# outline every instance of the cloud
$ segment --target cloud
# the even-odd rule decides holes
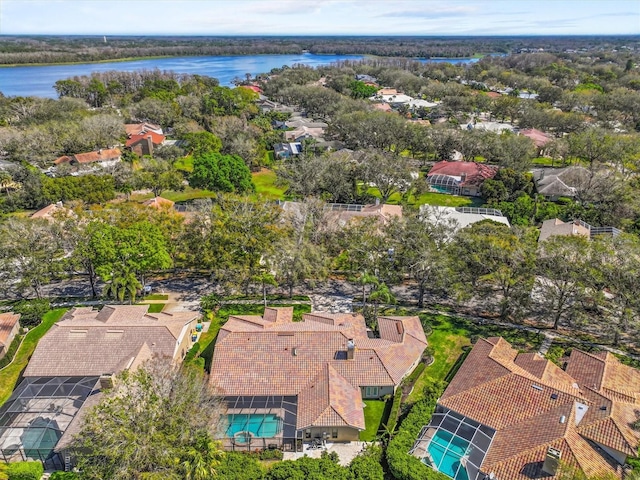
[[[380,17],[421,18],[438,18],[465,17],[475,15],[478,9],[479,8],[470,5],[452,6],[441,6],[441,7],[425,5],[425,8],[419,9],[413,9],[397,11],[398,10],[388,11],[375,16]]]

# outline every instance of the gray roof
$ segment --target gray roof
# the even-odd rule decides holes
[[[177,353],[176,349],[180,339],[189,332],[189,324],[199,316],[196,312],[166,313],[147,313],[148,305],[129,306],[123,305],[106,306],[99,312],[89,307],[75,308],[66,313],[62,320],[52,327],[40,341],[24,373],[24,377],[45,376],[98,376],[105,373],[116,373],[138,364],[154,355],[175,357]]]
[[[532,171],[538,192],[539,193],[546,196],[565,196],[572,197],[576,195],[578,191],[588,185],[592,176],[590,171],[585,168],[578,166],[573,166],[560,169],[546,168],[535,169]]]

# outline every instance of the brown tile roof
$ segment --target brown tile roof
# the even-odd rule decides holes
[[[329,418],[338,421],[327,408],[331,408],[345,422],[357,428],[361,419],[352,412],[358,402],[354,392],[365,386],[396,386],[419,360],[427,343],[418,317],[381,318],[382,325],[400,324],[404,333],[397,343],[383,338],[368,339],[364,318],[358,314],[327,314],[319,312],[304,315],[303,322],[292,322],[292,308],[266,309],[266,316],[233,316],[222,326],[216,342],[210,380],[226,395],[299,395],[299,408],[306,409],[300,421],[308,424]],[[328,383],[330,402],[321,403],[309,385],[318,384],[323,390],[325,379]],[[353,359],[346,360],[347,341],[353,339],[356,346]],[[362,414],[361,401],[358,410]]]
[[[21,314],[15,314],[11,312],[6,313],[0,313],[0,345],[6,345],[9,337],[14,328],[19,321]]]
[[[181,358],[176,350],[179,336],[188,334],[188,325],[197,318],[197,314],[192,312],[170,314],[162,313],[147,313],[148,305],[132,306],[116,305],[103,306],[100,312],[88,307],[75,308],[69,311],[40,341],[25,371],[24,376],[83,376],[100,375],[104,373],[116,373],[130,367],[135,361],[139,363],[152,355]]]
[[[137,135],[142,134],[148,132],[154,132],[159,134],[163,133],[161,127],[157,125],[145,122],[137,124],[126,124],[124,125],[127,136]]]
[[[640,408],[640,371],[623,365],[610,353],[594,354],[573,350],[565,371],[536,354],[520,354],[502,339],[494,337],[478,341],[440,399],[440,405],[496,430],[493,441],[482,465],[482,472],[493,472],[499,480],[522,480],[539,477],[547,449],[553,447],[561,451],[563,462],[581,469],[589,476],[610,473],[621,476],[614,461],[591,441],[631,456],[637,454],[640,433],[631,429],[631,424],[638,419]]]
[[[327,364],[320,371],[299,394],[297,424],[297,428],[300,429],[314,426],[319,427],[333,427],[346,426],[361,429],[365,429],[365,424],[360,389],[353,386],[337,372],[334,368]]]
[[[537,129],[534,128],[522,130],[518,133],[531,139],[538,148],[542,148],[553,139],[547,134]]]

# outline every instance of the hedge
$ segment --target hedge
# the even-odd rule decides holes
[[[0,360],[0,369],[10,364],[13,359],[24,336],[25,335],[16,335],[12,341],[6,353]]]
[[[195,342],[191,348],[189,350],[185,356],[183,360],[184,363],[188,363],[192,361],[196,356],[199,352],[201,346],[199,342]]]
[[[69,472],[57,471],[52,473],[49,479],[50,480],[77,480],[80,478],[78,474],[73,472]]]
[[[401,424],[398,432],[390,442],[387,448],[387,460],[391,474],[398,480],[450,480],[447,476],[430,468],[419,459],[409,454],[422,428],[429,423],[432,414],[435,409],[437,401],[444,389],[444,384],[440,383],[426,385],[424,392],[424,398],[415,403],[408,415]]]
[[[7,470],[9,480],[40,480],[44,472],[44,469],[42,463],[35,461],[31,462],[22,462],[10,463]]]
[[[400,406],[401,406],[402,394],[403,396],[402,388],[398,388],[394,394],[393,401],[389,416],[387,423],[387,430],[390,434],[394,432],[397,424]]]

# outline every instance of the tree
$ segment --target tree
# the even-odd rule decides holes
[[[241,193],[254,191],[255,187],[252,182],[251,174],[249,169],[241,158],[235,155],[223,155],[219,153],[209,153],[202,156],[195,157],[193,171],[189,179],[189,184],[194,188],[199,188],[214,191],[230,192]]]
[[[381,203],[385,203],[394,193],[403,193],[409,190],[412,181],[411,172],[411,168],[406,158],[401,156],[388,153],[379,152],[374,150],[368,150],[364,155],[359,166],[360,176],[365,183],[365,190],[368,185],[374,185],[379,190]]]
[[[352,98],[360,99],[369,98],[377,93],[378,87],[372,85],[368,85],[361,81],[355,80],[349,84],[350,94]]]
[[[194,132],[183,135],[184,140],[187,142],[190,154],[197,157],[213,153],[218,153],[222,147],[222,143],[219,137],[207,131],[201,131],[199,132]]]
[[[587,285],[586,279],[590,272],[589,241],[584,236],[576,235],[569,236],[559,235],[550,237],[541,244],[536,265],[536,273],[538,277],[533,294],[535,305],[540,313],[546,318],[550,318],[553,323],[553,328],[557,329],[562,321],[569,323],[574,319],[581,307],[581,301],[585,298]]]
[[[211,388],[205,378],[197,370],[181,368],[173,363],[171,359],[155,357],[133,371],[125,371],[116,377],[114,385],[84,419],[81,430],[72,444],[82,476],[88,480],[146,478],[142,475],[163,474],[162,478],[178,478],[201,480],[213,478],[223,455],[218,444],[213,440],[220,429],[220,422],[224,412],[222,400]]]
[[[459,230],[454,239],[451,251],[457,276],[457,290],[461,297],[470,297],[477,293],[485,300],[493,299],[497,290],[499,294],[497,305],[500,317],[506,319],[512,315],[521,313],[522,309],[528,303],[534,278],[535,238],[525,230],[513,232],[505,225],[490,221],[482,221]]]
[[[168,190],[180,191],[184,189],[182,174],[175,169],[169,162],[157,159],[146,159],[143,163],[143,170],[138,170],[135,174],[135,182],[138,188],[150,188],[153,192],[155,196],[159,196],[163,191]]]
[[[6,290],[14,290],[22,296],[30,288],[39,300],[42,295],[42,287],[62,272],[64,253],[60,231],[55,225],[45,220],[11,218],[0,227],[0,284]]]
[[[367,445],[360,454],[353,459],[349,466],[355,480],[384,480],[384,471],[381,464],[383,452],[382,448],[377,445]]]
[[[396,299],[386,284],[382,282],[379,282],[372,291],[369,296],[370,300],[374,305],[374,312],[372,320],[372,326],[377,329],[378,309],[379,305],[390,304],[396,304]]]

